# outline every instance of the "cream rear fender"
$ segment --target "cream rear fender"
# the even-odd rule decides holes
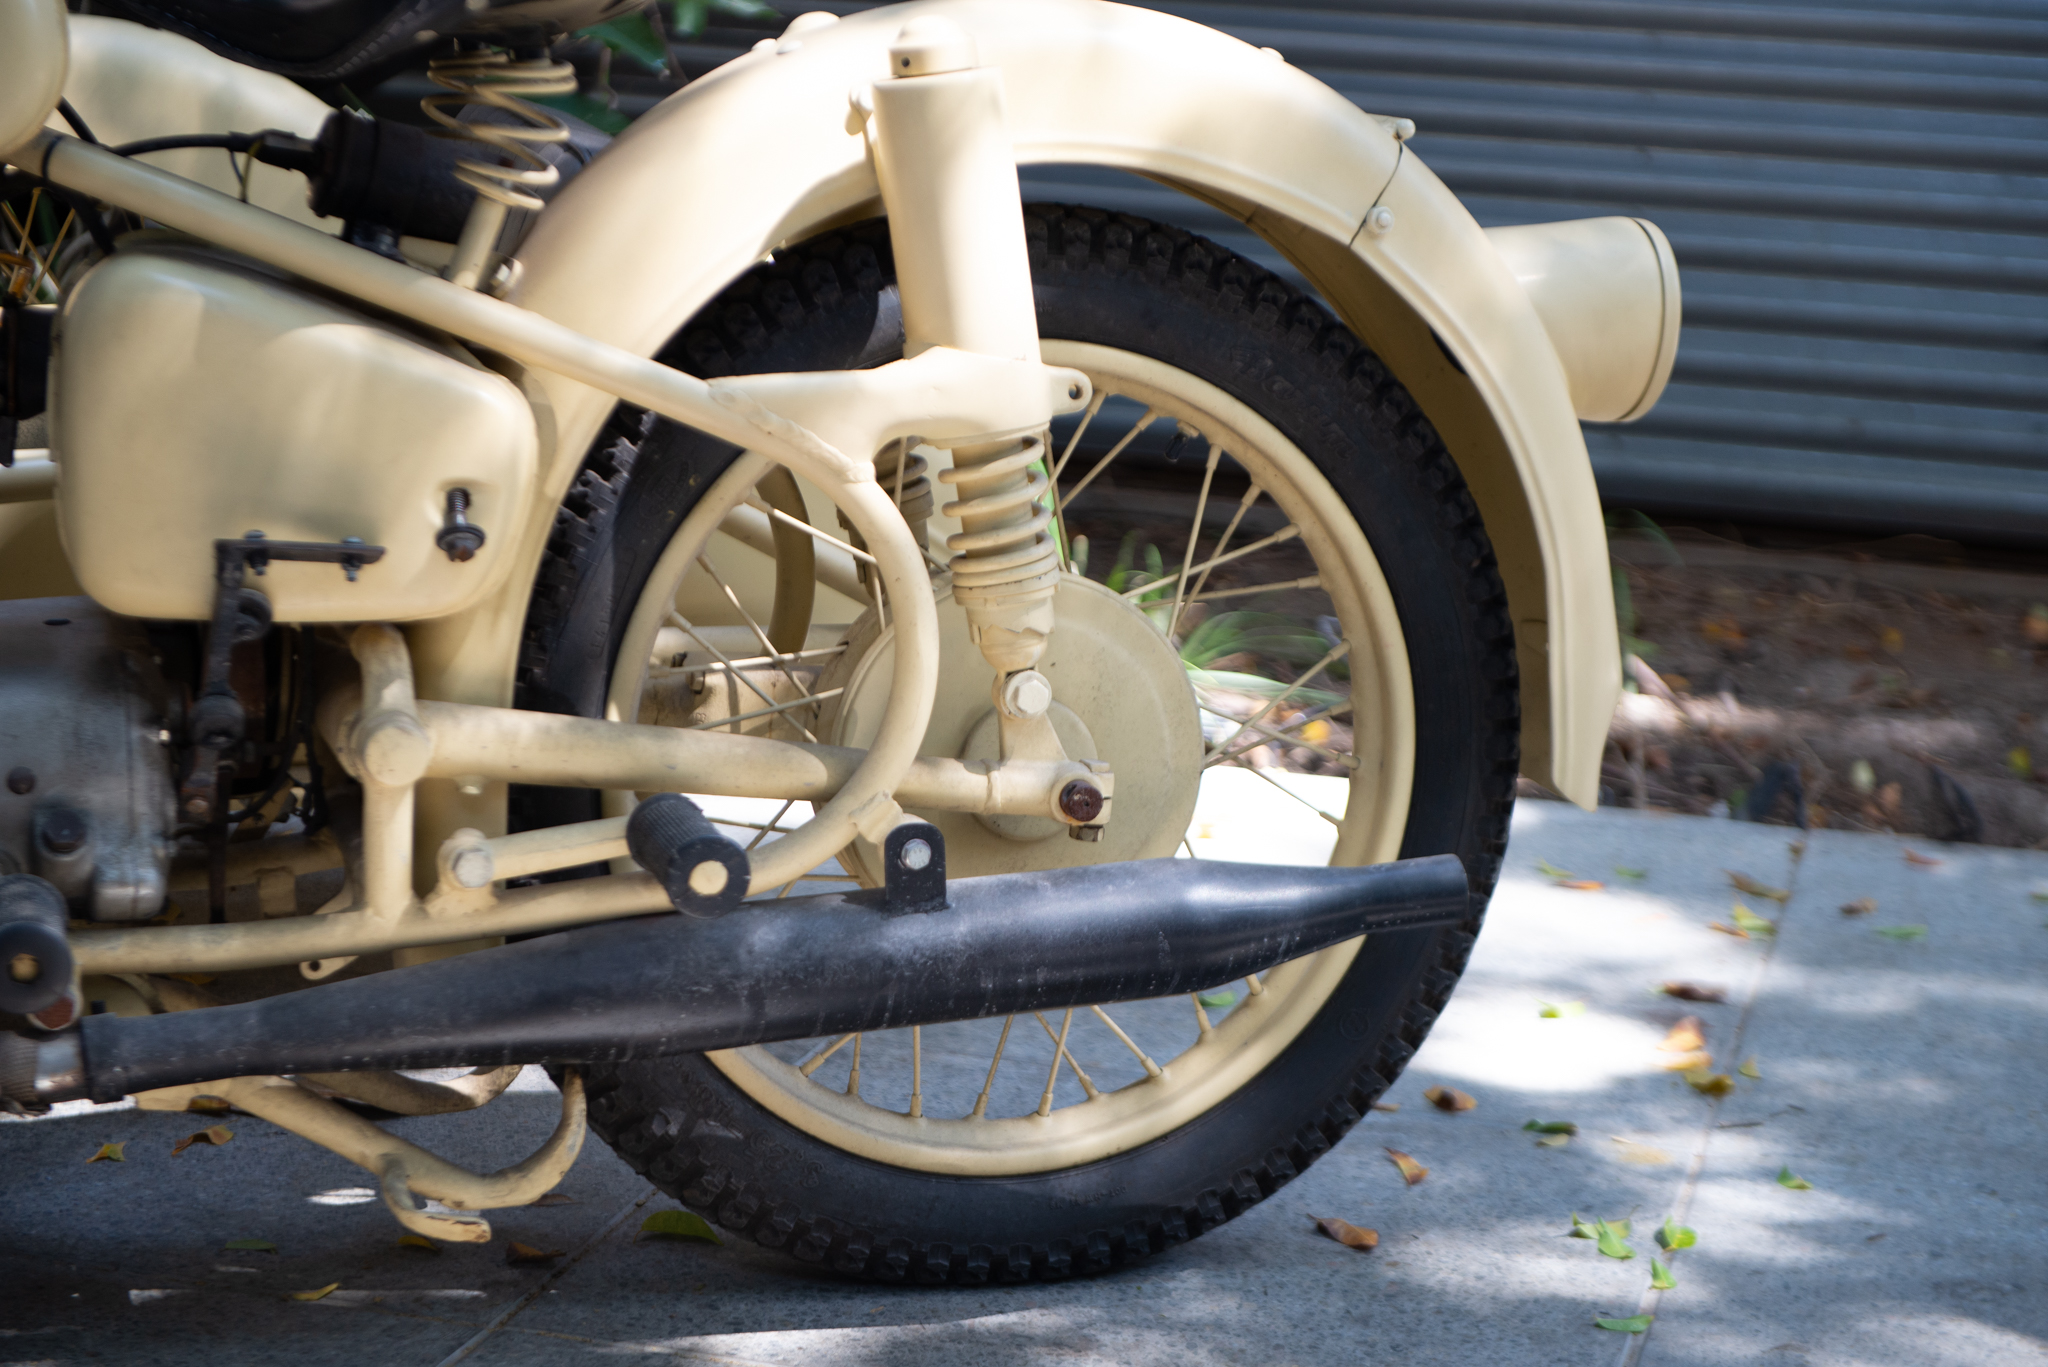
[[[1271,54],[1175,17],[1089,0],[932,0],[837,20],[806,15],[784,36],[698,80],[640,120],[548,207],[522,249],[518,303],[587,334],[648,356],[735,277],[776,247],[879,210],[879,191],[867,139],[863,92],[888,75],[886,47],[913,13],[944,13],[974,36],[983,62],[1003,68],[1011,135],[1019,164],[1084,163],[1141,173],[1226,208],[1283,251],[1410,388],[1446,439],[1478,502],[1506,580],[1523,669],[1523,772],[1585,805],[1595,800],[1600,752],[1619,687],[1618,650],[1600,509],[1563,362],[1517,274],[1457,201],[1396,138],[1397,121],[1375,118]],[[522,544],[533,565],[480,608],[412,628],[423,696],[492,705],[508,704],[526,594],[553,509],[613,402],[605,393],[557,377],[540,375],[561,438]],[[1649,273],[1670,288],[1635,305],[1658,320],[1651,334],[1675,338],[1676,273]],[[1648,407],[1668,370],[1668,354],[1638,357],[1637,413]]]

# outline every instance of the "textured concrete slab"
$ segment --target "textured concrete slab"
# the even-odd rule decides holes
[[[1796,858],[1786,829],[1528,803],[1519,811],[1503,887],[1464,984],[1389,1101],[1317,1167],[1239,1220],[1143,1267],[1089,1283],[966,1291],[848,1286],[756,1248],[636,1240],[644,1215],[671,1206],[595,1142],[562,1187],[575,1203],[496,1214],[497,1242],[433,1254],[402,1246],[359,1170],[246,1116],[228,1147],[168,1152],[196,1119],[90,1107],[0,1128],[0,1362],[568,1363],[648,1356],[731,1363],[1079,1364],[1624,1363],[1855,1367],[2048,1362],[2048,1182],[2043,1176],[2048,944],[2047,854],[1932,848],[1939,866],[1907,865],[1895,840],[1817,833]],[[489,1115],[397,1121],[400,1132],[485,1170],[538,1145],[554,1121],[553,1092],[533,1070]],[[1659,1042],[1685,1016],[1695,1014],[1733,1094],[1714,1100],[1665,1069]],[[1699,1245],[1672,1259],[1676,1290],[1650,1291],[1651,1230],[1672,1214],[1699,1231]],[[1277,838],[1308,839],[1320,823],[1286,798],[1232,795]],[[1568,1235],[1572,1216],[1633,1219],[1633,1259],[1619,1261]],[[1380,1249],[1357,1255],[1312,1232],[1321,1214],[1379,1229]],[[1738,898],[1780,930],[1745,940],[1712,930]],[[1726,1004],[1687,1004],[1655,990],[1667,980],[1727,989]],[[1579,1135],[1551,1149],[1520,1127],[1527,1119],[1574,1121]],[[1470,1092],[1478,1108],[1446,1115],[1421,1096],[1436,1083]],[[1641,1337],[1595,1329],[1594,1315],[1655,1314]],[[1407,1151],[1432,1171],[1420,1186],[1405,1187],[1384,1149]],[[564,1252],[548,1265],[507,1266],[509,1240]],[[1731,888],[1728,869],[1790,893],[1786,907]],[[1249,820],[1235,815],[1203,853],[1227,857]],[[128,1140],[126,1163],[83,1163],[107,1139]],[[278,1253],[227,1252],[229,1239],[274,1240]],[[1875,927],[1926,925],[1924,939],[1884,938]],[[342,1287],[318,1303],[286,1298],[333,1281]],[[1847,918],[1836,907],[1868,895],[1878,911]],[[1814,1186],[1792,1191],[1773,1180],[1783,1166]],[[1733,1070],[1754,1055],[1758,1079]]]

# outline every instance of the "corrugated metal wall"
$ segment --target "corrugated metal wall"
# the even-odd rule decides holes
[[[1654,414],[1631,426],[1588,425],[1586,434],[1605,499],[1658,512],[2048,543],[2048,6],[2041,3],[1723,5],[1642,0],[1338,0],[1289,6],[1166,2],[1155,6],[1270,47],[1375,113],[1411,116],[1421,131],[1410,145],[1488,226],[1614,213],[1648,216],[1670,234],[1684,276],[1686,321],[1672,385]],[[1027,197],[1082,200],[1184,223],[1278,267],[1272,252],[1234,223],[1168,190],[1101,173],[1047,167],[1026,176]],[[701,71],[759,34],[715,31],[682,58]]]

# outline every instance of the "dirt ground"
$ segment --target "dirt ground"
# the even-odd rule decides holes
[[[2048,556],[1988,551],[1918,536],[1850,543],[1730,527],[1654,526],[1629,514],[1612,517],[1612,559],[1626,582],[1619,615],[1640,659],[1613,728],[1603,771],[1602,803],[2022,847],[2048,847]]]

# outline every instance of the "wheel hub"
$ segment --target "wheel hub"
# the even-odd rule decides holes
[[[1097,842],[1065,839],[1066,826],[1049,818],[917,813],[938,826],[946,838],[949,874],[967,876],[1172,856],[1192,818],[1203,747],[1193,694],[1176,650],[1140,610],[1101,584],[1063,573],[1054,596],[1056,626],[1037,668],[1053,685],[1052,724],[1070,758],[1102,760],[1111,766],[1116,785],[1110,818]],[[937,694],[921,754],[995,762],[999,755],[999,721],[990,701],[995,672],[969,639],[965,611],[947,595],[939,600],[941,651]],[[820,735],[831,744],[860,747],[874,731],[893,681],[893,633],[868,617],[850,632],[848,650],[819,682],[819,689],[846,688]],[[868,876],[868,852],[857,846],[845,859]]]

